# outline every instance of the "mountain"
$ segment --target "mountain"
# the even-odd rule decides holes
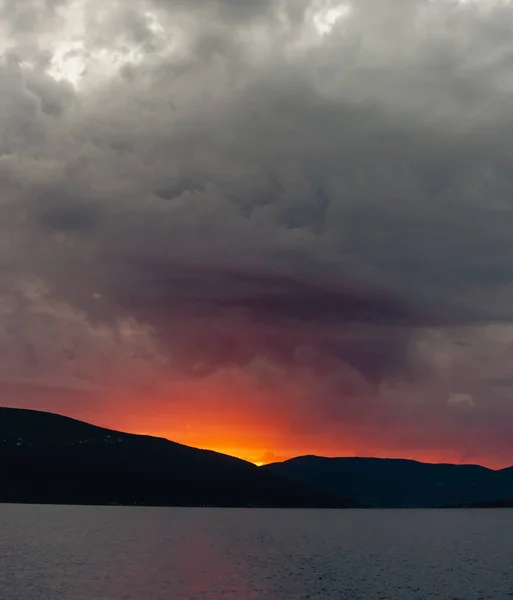
[[[289,507],[346,507],[359,505],[337,495],[294,482],[241,460],[214,452],[196,449],[159,438],[124,433],[95,426],[63,416],[36,411],[0,407],[0,502],[87,504],[110,504],[167,506],[182,505]]]
[[[482,502],[451,506],[447,508],[513,508],[513,500],[511,499],[509,500],[502,500],[490,502]]]
[[[355,458],[328,458],[313,456],[303,456],[280,463],[274,463],[261,468],[267,471],[316,488],[336,494],[342,494],[372,506],[385,507],[421,507],[475,505],[479,504],[498,505],[513,498],[513,468],[496,471],[476,465],[430,464],[410,460],[398,459]]]

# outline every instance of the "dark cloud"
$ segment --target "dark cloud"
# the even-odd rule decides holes
[[[511,9],[499,3],[405,0],[337,2],[323,1],[140,0],[114,1],[100,11],[98,2],[0,2],[0,79],[0,349],[11,376],[43,381],[84,380],[103,389],[173,385],[178,382],[236,375],[259,389],[282,390],[283,397],[297,397],[296,405],[282,408],[298,429],[328,430],[333,422],[365,426],[379,418],[417,424],[450,418],[455,432],[464,425],[459,398],[468,398],[501,421],[509,409],[503,381],[509,381],[513,284],[512,119],[510,70],[513,62]],[[467,423],[483,412],[466,412]]]
[[[170,306],[178,309],[197,306],[208,313],[219,314],[227,309],[245,311],[253,319],[280,323],[287,320],[297,321],[342,323],[353,322],[413,326],[424,324],[430,318],[413,307],[408,307],[406,302],[378,290],[359,287],[357,283],[344,285],[345,281],[312,281],[302,279],[299,275],[273,273],[272,265],[267,272],[247,270],[243,271],[227,266],[218,265],[176,264],[163,262],[132,260],[129,267],[132,272],[139,270],[136,287],[130,292],[125,288],[119,298],[121,304],[126,297],[130,303],[138,304],[160,312]]]
[[[272,452],[267,452],[262,455],[258,457],[253,457],[251,460],[257,464],[269,464],[275,462],[282,462],[291,458],[290,456],[277,456]]]
[[[96,205],[90,201],[83,201],[79,196],[63,193],[63,190],[47,190],[37,197],[33,211],[37,226],[50,231],[79,233],[80,232],[92,232],[98,227],[101,221],[102,211],[101,206]]]

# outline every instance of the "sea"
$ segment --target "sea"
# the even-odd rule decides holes
[[[411,600],[431,599],[470,600],[505,600],[513,597],[513,509],[395,510],[311,510],[49,506],[0,504],[0,599],[5,600]]]

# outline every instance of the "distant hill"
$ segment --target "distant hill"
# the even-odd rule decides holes
[[[503,500],[492,502],[473,503],[467,504],[449,506],[448,508],[513,508],[513,499],[508,500]]]
[[[312,456],[303,456],[280,463],[274,463],[261,468],[267,471],[286,477],[292,481],[299,482],[336,494],[343,494],[373,506],[384,507],[428,507],[485,504],[491,506],[504,505],[513,498],[513,468],[496,471],[480,466],[471,465],[429,464],[411,460],[364,458],[328,458]]]
[[[159,438],[129,434],[98,427],[63,416],[36,411],[7,408],[0,408],[0,502],[88,504],[112,504],[170,506],[201,506],[324,507],[346,507],[359,505],[334,494],[285,479],[271,471],[266,471],[244,461],[214,452],[195,449]]]

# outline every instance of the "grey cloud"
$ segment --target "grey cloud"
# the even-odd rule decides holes
[[[102,222],[103,210],[101,204],[96,204],[93,199],[81,198],[79,194],[70,193],[63,189],[50,189],[43,190],[35,199],[32,213],[37,227],[58,232],[93,232]]]
[[[46,284],[53,301],[81,315],[80,336],[90,355],[103,352],[97,327],[101,326],[120,361],[125,359],[126,336],[116,337],[120,322],[131,319],[152,331],[145,367],[155,359],[159,376],[173,378],[179,371],[202,377],[231,365],[244,371],[260,358],[281,368],[284,378],[311,373],[311,394],[327,387],[325,409],[334,413],[341,396],[361,398],[346,406],[365,420],[364,414],[388,406],[375,390],[384,382],[418,381],[423,390],[436,370],[447,388],[467,377],[473,398],[477,383],[461,365],[444,371],[430,363],[436,344],[423,354],[415,349],[437,329],[450,338],[455,327],[468,326],[477,340],[479,327],[512,320],[513,272],[511,142],[513,136],[510,73],[513,57],[509,42],[513,18],[509,8],[474,3],[361,0],[323,36],[313,23],[330,3],[310,2],[134,0],[111,3],[100,12],[95,1],[72,13],[66,1],[28,7],[29,3],[0,2],[5,58],[1,67],[0,128],[0,228],[5,260],[20,278],[36,276]],[[65,74],[75,60],[72,82],[54,80],[56,59]],[[461,363],[473,364],[473,344],[467,341]],[[161,366],[162,352],[174,363],[167,376]],[[61,357],[50,368],[66,371],[70,362]],[[32,340],[42,332],[22,329],[19,336]],[[76,48],[65,36],[74,31],[83,44]],[[431,403],[434,411],[447,404],[441,400]],[[55,314],[50,329],[64,318]]]
[[[75,97],[74,91],[71,85],[65,82],[56,85],[54,80],[47,77],[37,77],[37,75],[26,81],[27,92],[31,92],[39,99],[41,112],[47,115],[58,117],[71,107]]]
[[[499,378],[493,378],[488,380],[487,383],[495,387],[502,388],[513,389],[513,377],[503,377]]]
[[[130,262],[129,267],[134,273],[139,269],[136,287],[130,291],[126,288],[118,299],[121,304],[124,297],[131,297],[134,302],[157,311],[171,305],[180,310],[180,305],[203,306],[214,313],[227,309],[245,310],[257,321],[261,319],[280,322],[291,320],[319,322],[356,322],[399,325],[413,325],[422,324],[423,316],[417,313],[415,307],[409,307],[392,296],[365,289],[349,282],[308,282],[289,274],[277,274],[247,270],[241,271],[232,267],[186,264],[135,260]]]

